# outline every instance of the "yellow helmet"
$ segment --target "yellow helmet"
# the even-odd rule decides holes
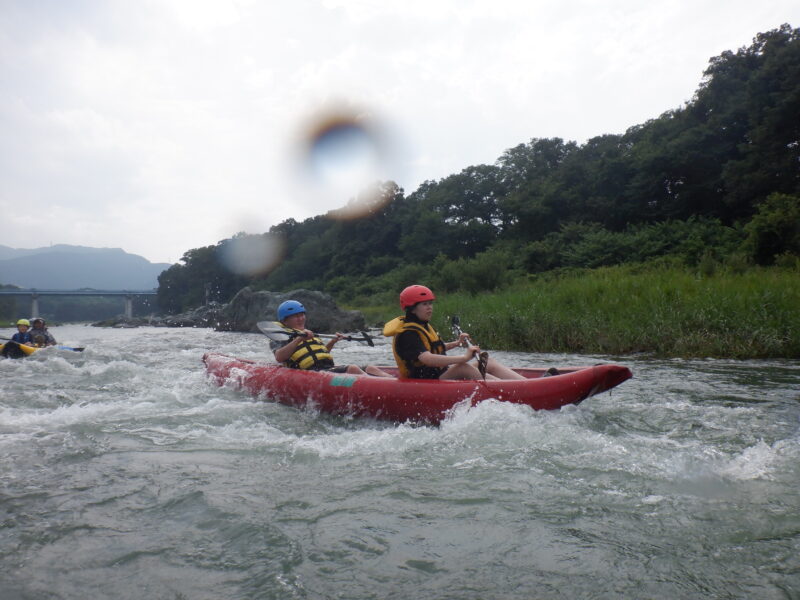
[[[30,327],[30,321],[27,319],[22,318],[24,319],[18,319],[17,323],[18,327],[20,325],[24,325]]]

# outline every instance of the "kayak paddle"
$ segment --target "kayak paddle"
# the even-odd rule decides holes
[[[478,370],[485,381],[486,378],[486,372],[489,356],[487,351],[481,351],[478,355]],[[455,314],[451,319],[451,325],[453,334],[457,337],[461,336],[462,331],[460,327],[460,318]],[[463,347],[467,347],[465,342]]]
[[[301,332],[295,331],[287,331],[277,322],[263,321],[257,323],[258,329],[268,337],[273,340],[277,341],[281,341],[285,340],[287,336],[291,339],[300,335]],[[361,331],[362,338],[349,335],[339,338],[344,340],[351,341],[365,342],[370,346],[375,346],[372,337],[365,331]],[[324,334],[315,334],[316,337],[334,339],[338,337],[336,335]]]

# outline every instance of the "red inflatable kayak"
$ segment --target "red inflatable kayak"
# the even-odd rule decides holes
[[[513,369],[528,379],[524,380],[467,381],[413,380],[307,371],[286,368],[275,364],[261,363],[220,354],[209,353],[203,356],[208,375],[219,385],[230,384],[258,397],[297,407],[312,406],[326,413],[390,420],[400,422],[409,421],[438,424],[457,403],[468,399],[473,406],[486,398],[527,405],[534,409],[556,409],[569,404],[577,404],[589,397],[608,390],[629,379],[633,375],[627,367],[609,364],[580,368],[559,369],[560,374],[544,377],[546,369]],[[396,374],[397,368],[381,367],[385,371]]]

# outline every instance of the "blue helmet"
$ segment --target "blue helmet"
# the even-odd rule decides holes
[[[277,311],[278,320],[283,321],[287,317],[292,315],[306,312],[304,306],[300,302],[293,300],[287,300],[279,305]]]

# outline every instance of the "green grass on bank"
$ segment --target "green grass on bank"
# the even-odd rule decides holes
[[[668,357],[800,358],[800,274],[794,269],[752,268],[742,273],[718,272],[705,276],[683,269],[628,266],[619,266],[571,273],[548,273],[501,291],[473,296],[459,293],[440,297],[435,306],[434,325],[446,339],[450,339],[449,315],[460,315],[463,330],[470,332],[483,348],[536,352],[564,352],[610,354],[648,353]],[[384,307],[360,307],[370,323],[377,323],[401,314],[398,308]]]

